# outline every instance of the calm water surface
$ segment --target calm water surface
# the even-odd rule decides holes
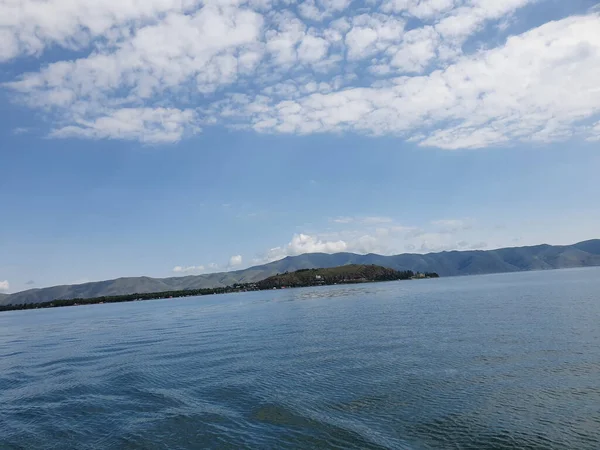
[[[600,449],[600,268],[317,288],[15,312],[0,314],[0,448],[47,449],[308,448],[421,449]]]

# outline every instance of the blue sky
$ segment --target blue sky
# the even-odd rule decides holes
[[[0,292],[128,276],[175,276],[236,269],[310,251],[396,254],[461,249],[483,249],[544,243],[563,244],[599,237],[600,156],[600,13],[594,1],[512,0],[394,0],[234,1],[162,0],[7,1],[0,4]]]

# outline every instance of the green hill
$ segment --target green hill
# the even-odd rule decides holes
[[[324,285],[358,283],[366,282],[383,281],[404,280],[413,278],[416,275],[411,271],[399,271],[379,266],[371,265],[358,265],[354,264],[332,268],[308,269],[301,269],[290,273],[288,272],[269,277],[255,284],[261,289],[289,287],[300,287]],[[432,277],[438,274],[427,274]]]

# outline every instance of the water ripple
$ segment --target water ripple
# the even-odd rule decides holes
[[[293,448],[370,449],[599,449],[600,443],[600,305],[596,300],[600,287],[600,269],[438,280],[434,283],[396,283],[304,289],[12,313],[0,315],[0,449],[131,449],[244,448],[267,449]]]

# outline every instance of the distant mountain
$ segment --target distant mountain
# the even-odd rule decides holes
[[[233,272],[159,279],[146,277],[123,278],[105,281],[28,290],[6,296],[0,297],[0,305],[31,303],[38,303],[57,299],[86,298],[101,296],[221,287],[237,283],[256,282],[278,273],[291,272],[301,269],[328,268],[352,264],[368,265],[372,264],[398,270],[411,270],[417,272],[435,272],[442,276],[468,275],[507,272],[600,266],[600,240],[591,240],[567,246],[542,245],[527,247],[508,248],[485,251],[456,251],[425,254],[403,254],[392,256],[385,256],[374,254],[361,255],[350,253],[325,254],[315,253],[289,257],[267,264]]]
[[[9,294],[6,294],[0,293],[0,304],[2,300],[6,297],[8,297]]]

